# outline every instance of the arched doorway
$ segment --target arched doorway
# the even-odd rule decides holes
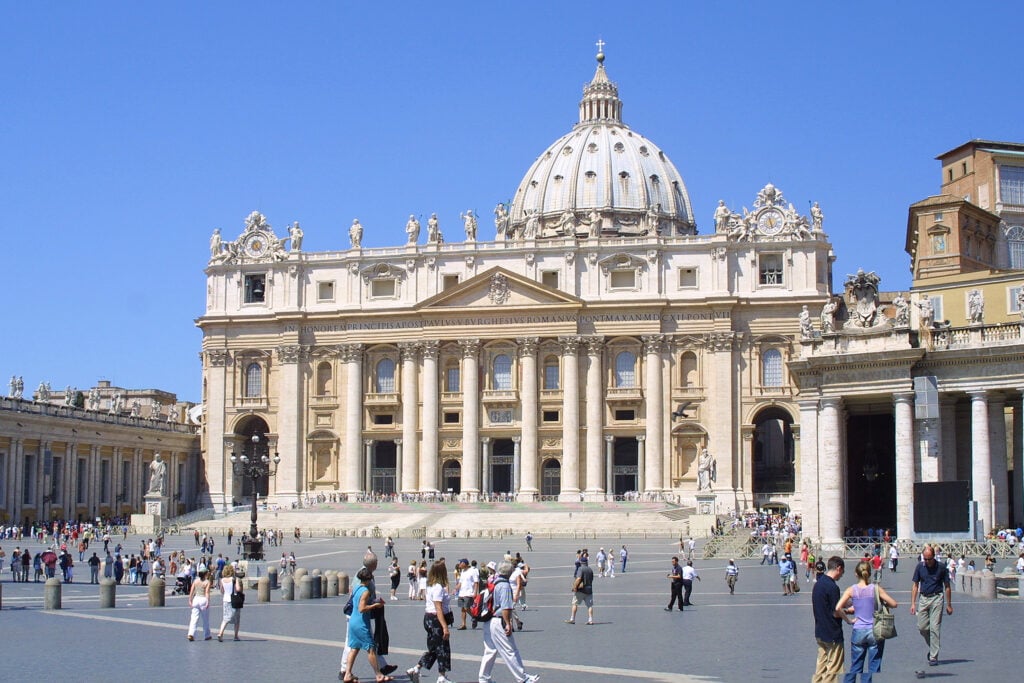
[[[492,493],[514,493],[513,469],[514,453],[514,444],[511,438],[500,438],[494,440],[490,461],[490,480]]]
[[[557,498],[560,493],[560,463],[555,458],[551,458],[544,461],[542,468],[541,495],[543,497]]]
[[[456,495],[461,494],[461,465],[459,461],[453,460],[448,460],[443,463],[442,468],[442,493],[448,493]]]
[[[774,494],[792,494],[795,490],[794,443],[792,432],[792,417],[785,410],[775,407],[770,407],[759,412],[754,419],[754,429],[752,461],[752,487],[756,500],[760,496],[770,496]]]
[[[374,445],[372,458],[370,483],[372,492],[378,494],[394,494],[396,491],[397,447],[394,441],[377,441]]]
[[[851,529],[884,528],[895,528],[896,519],[895,442],[895,423],[892,413],[862,415],[852,414],[848,417],[847,434],[847,526]]]
[[[612,468],[613,478],[613,495],[620,496],[639,490],[638,469],[638,460],[639,452],[637,439],[633,437],[615,437],[613,445],[613,464]]]
[[[269,427],[263,419],[257,416],[251,416],[234,428],[236,436],[233,454],[240,458],[244,455],[250,458],[260,458],[266,455],[273,458],[273,448],[266,436],[269,431]],[[242,500],[252,496],[254,484],[258,495],[265,498],[269,493],[269,477],[264,476],[254,480],[249,477],[239,477],[241,486],[235,485],[233,490],[240,491]],[[236,500],[236,504],[241,501]]]

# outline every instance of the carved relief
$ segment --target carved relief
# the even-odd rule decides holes
[[[488,294],[488,298],[493,304],[500,305],[506,303],[510,296],[511,292],[508,279],[503,273],[495,273],[490,279]]]
[[[709,333],[706,337],[708,348],[714,352],[725,352],[733,350],[737,335],[733,332],[718,332],[716,333]]]
[[[276,347],[276,354],[279,362],[291,364],[296,363],[305,355],[303,347],[299,345],[284,345]]]
[[[224,349],[214,349],[206,351],[206,353],[208,362],[211,367],[223,367],[231,362],[231,355],[229,351]]]

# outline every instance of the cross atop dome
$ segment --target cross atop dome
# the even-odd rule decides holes
[[[595,44],[598,48],[598,52],[596,58],[599,64],[603,64],[604,58],[603,48],[606,43],[601,39],[599,38]]]
[[[584,96],[580,103],[580,110],[579,123],[608,122],[621,123],[622,102],[618,98],[617,87],[608,78],[603,64],[605,57],[603,49],[606,43],[601,38],[595,43],[599,51],[596,57],[598,64],[593,80],[584,88]]]

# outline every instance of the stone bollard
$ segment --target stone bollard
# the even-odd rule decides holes
[[[337,572],[332,570],[327,575],[327,582],[326,597],[337,597],[339,594],[339,578]]]
[[[62,590],[61,581],[54,577],[47,580],[44,585],[44,610],[57,610],[61,609],[61,594]]]
[[[270,602],[271,596],[271,583],[269,577],[264,576],[258,579],[257,586],[257,596],[258,602],[264,603],[265,602]]]
[[[278,589],[279,585],[279,580],[278,568],[272,565],[268,568],[267,572],[267,576],[269,580],[270,589],[274,590]]]
[[[978,593],[975,596],[988,599],[995,599],[997,596],[996,585],[996,577],[992,572],[985,570],[980,577],[980,584]]]
[[[312,598],[312,578],[307,575],[301,577],[298,582],[299,583],[298,598],[300,600],[308,600]]]
[[[165,607],[165,580],[161,578],[155,578],[149,582],[148,593],[149,607]]]
[[[290,576],[285,576],[282,582],[282,600],[289,601],[295,601],[295,580]]]
[[[100,608],[115,608],[116,604],[116,582],[112,579],[101,579],[99,587]]]
[[[312,574],[303,578],[308,578],[310,583],[310,599],[320,599],[322,596],[322,587],[321,576],[317,574]]]
[[[1024,599],[1024,574],[1018,575],[1018,590],[1017,599]]]
[[[343,572],[339,572],[337,576],[338,576],[338,595],[347,595],[349,592],[349,578],[347,574]]]
[[[294,578],[297,583],[302,577],[308,575],[308,570],[305,568],[297,568],[294,573]]]
[[[320,598],[328,598],[328,584],[329,578],[325,575],[320,576]]]

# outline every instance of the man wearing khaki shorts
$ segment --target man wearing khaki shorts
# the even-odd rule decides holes
[[[572,602],[571,617],[565,622],[569,624],[575,624],[576,611],[581,603],[587,605],[588,615],[587,625],[593,625],[593,596],[592,592],[594,575],[593,570],[589,567],[587,555],[581,556],[581,565],[577,576],[574,581],[572,589],[573,598]]]

